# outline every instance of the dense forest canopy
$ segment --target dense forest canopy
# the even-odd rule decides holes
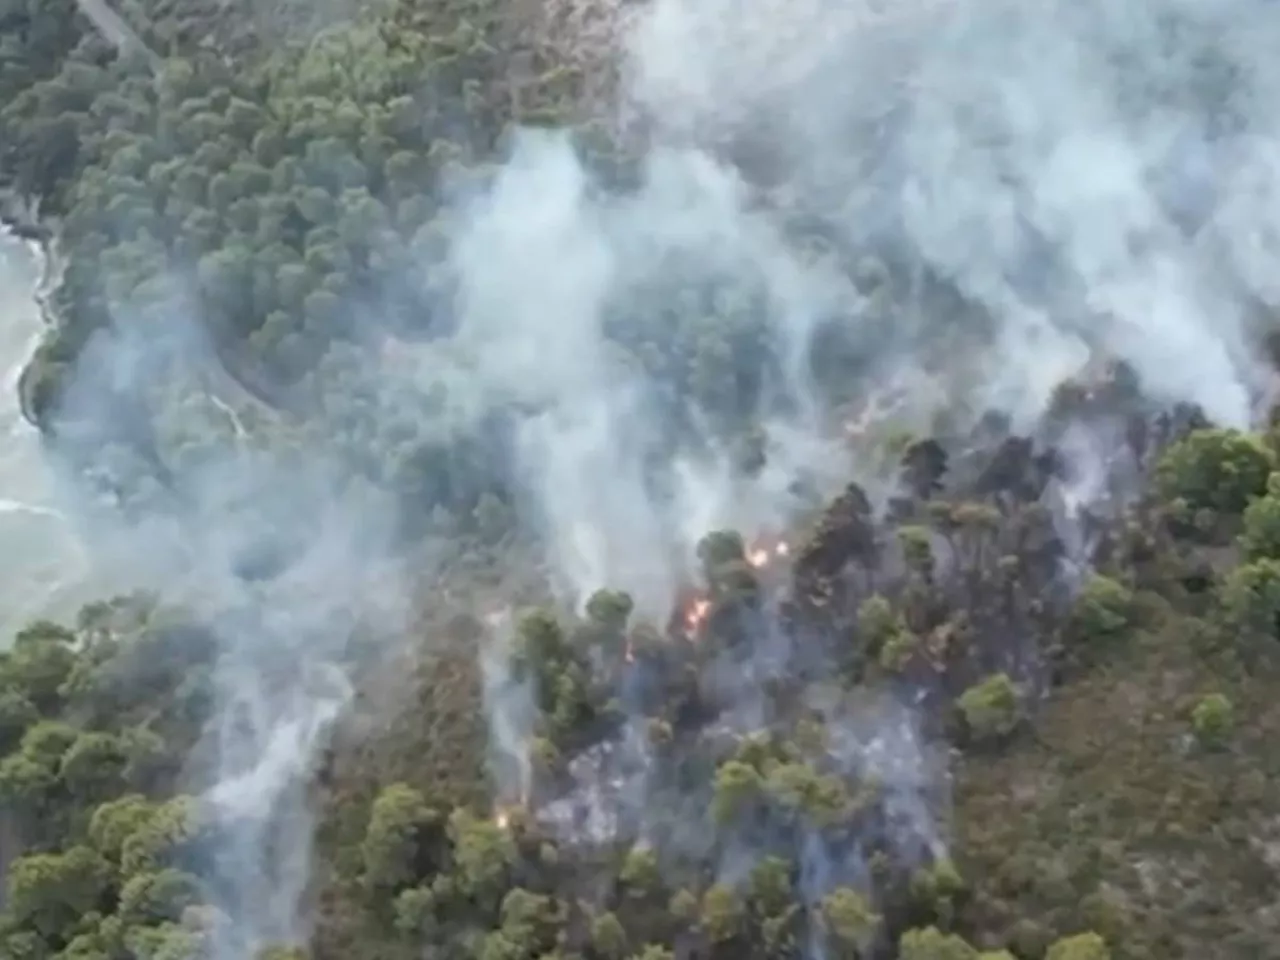
[[[0,657],[0,957],[34,960],[1129,960],[1280,958],[1274,733],[1280,724],[1280,430],[1273,415],[1276,321],[1275,13],[1265,2],[829,4],[772,0],[259,2],[244,0],[0,0],[0,182],[6,226],[43,249],[46,336],[16,386],[99,561],[138,589],[26,627]]]

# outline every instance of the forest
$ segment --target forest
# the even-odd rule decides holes
[[[1154,282],[1138,247],[1167,244],[1181,273],[1216,270],[1234,221],[1170,208],[1144,180],[1142,217],[1115,203],[1100,215],[1133,230],[1116,247],[1075,193],[1062,203],[1103,267],[1037,221],[1007,251],[964,216],[958,248],[894,178],[906,143],[918,177],[958,161],[918,132],[945,119],[907,75],[928,77],[928,44],[857,62],[878,84],[839,94],[856,31],[798,4],[793,47],[760,0],[767,51],[745,27],[704,59],[722,100],[703,114],[696,81],[669,95],[682,3],[601,4],[388,0],[364,5],[146,0],[92,2],[0,0],[0,220],[44,249],[46,334],[16,387],[107,563],[131,575],[137,589],[23,628],[0,654],[0,958],[45,960],[1280,960],[1280,766],[1267,745],[1280,729],[1280,411],[1266,391],[1280,371],[1280,326],[1259,283],[1187,334],[1172,280],[1142,301],[1137,336],[1111,336],[1134,307],[1099,278]],[[1117,86],[1117,117],[1175,105],[1229,139],[1254,120],[1232,58],[1171,5],[1166,40],[1192,65]],[[792,91],[758,81],[757,53],[778,76],[813,61]],[[1051,203],[1024,183],[980,202]],[[1107,70],[1124,60],[1137,34],[1108,34]]]

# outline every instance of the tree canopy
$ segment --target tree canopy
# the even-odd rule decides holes
[[[23,407],[67,472],[158,544],[174,517],[201,582],[103,600],[58,623],[32,622],[0,654],[0,956],[26,960],[1146,960],[1186,956],[1256,960],[1276,953],[1274,814],[1280,599],[1280,432],[1214,426],[1203,411],[1148,399],[1122,364],[1061,385],[1047,413],[1022,433],[1000,411],[949,409],[927,430],[895,421],[859,395],[873,321],[928,310],[955,320],[942,354],[991,321],[955,282],[832,239],[767,189],[769,163],[735,140],[744,232],[772,216],[782,225],[744,238],[700,235],[678,215],[630,234],[618,226],[647,176],[662,185],[662,157],[645,159],[641,134],[590,109],[614,76],[490,0],[386,0],[344,19],[303,4],[143,0],[118,4],[129,36],[112,40],[74,0],[0,0],[0,175],[12,227],[41,239],[56,276],[46,295],[49,332],[21,377]],[[535,208],[523,218],[529,275],[469,283],[457,239],[506,188],[519,137],[566,152],[591,227],[618,241],[609,255]],[[649,576],[566,599],[551,569],[606,560],[633,574],[657,502],[676,505],[686,555]],[[771,500],[759,529],[685,529],[713,512],[677,495],[683,478],[710,463]],[[541,285],[551,289],[525,363],[484,367],[488,395],[477,399],[481,349],[517,332],[508,320]],[[376,594],[387,554],[416,574],[395,628],[346,612],[337,593]],[[557,409],[538,368],[556,379],[643,385],[635,410]],[[1078,508],[1072,437],[1106,437],[1119,485]],[[549,530],[586,501],[622,505],[608,515],[631,539],[610,554],[587,521],[572,526],[570,558],[549,549]],[[834,470],[785,472],[801,443],[773,426],[804,414],[842,454]],[[534,488],[526,473],[542,431],[592,452]],[[781,299],[806,268],[823,279],[820,316],[797,319]],[[358,503],[338,549],[322,538],[334,490]],[[536,273],[556,245],[595,267],[565,280]],[[573,342],[576,297],[588,297],[602,336]],[[778,314],[813,327],[803,352],[779,335]],[[560,338],[589,352],[552,367]],[[475,258],[493,257],[500,238],[480,232]]]

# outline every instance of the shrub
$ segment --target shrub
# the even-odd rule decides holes
[[[1017,727],[1021,719],[1018,689],[1006,673],[998,673],[968,689],[961,697],[958,705],[969,736],[978,742],[999,740],[1009,736]]]
[[[1229,429],[1202,429],[1193,432],[1167,449],[1157,465],[1155,477],[1157,489],[1166,501],[1181,500],[1193,511],[1205,509],[1230,514],[1240,514],[1252,499],[1263,494],[1274,463],[1272,454],[1257,437]]]
[[[1220,746],[1230,735],[1234,726],[1234,708],[1232,702],[1225,696],[1219,693],[1204,696],[1193,709],[1191,718],[1193,731],[1197,739],[1206,746]]]

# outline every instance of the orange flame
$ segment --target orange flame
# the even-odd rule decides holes
[[[695,598],[685,613],[684,624],[686,633],[693,636],[700,630],[710,610],[711,603],[708,598],[700,596]]]
[[[493,813],[493,821],[495,825],[504,830],[511,829],[517,813],[529,810],[528,784],[524,784],[521,788],[521,795],[518,801],[502,802],[495,802]]]
[[[766,540],[751,547],[747,552],[746,559],[753,568],[760,569],[764,568],[772,561],[787,558],[790,554],[790,546],[785,540],[778,540],[771,543]]]

